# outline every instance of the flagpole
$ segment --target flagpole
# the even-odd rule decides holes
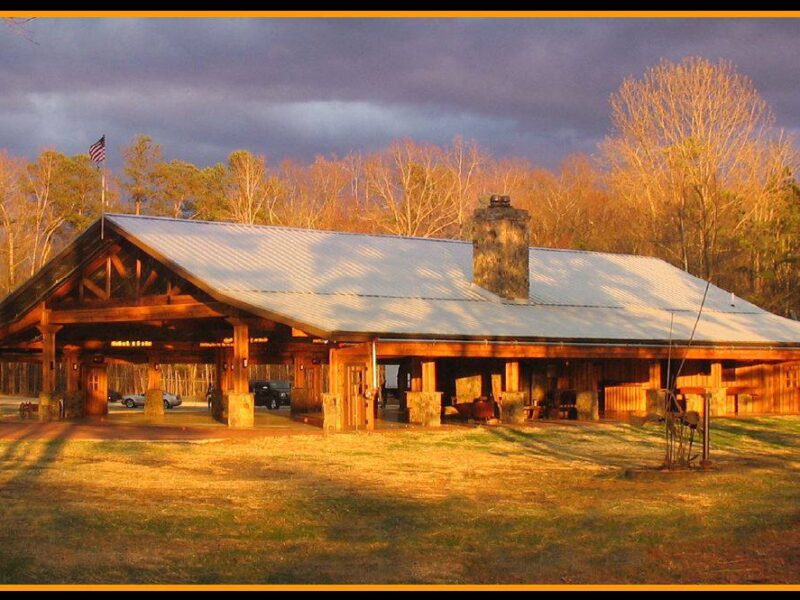
[[[105,199],[105,177],[104,166],[105,160],[103,160],[101,164],[100,170],[101,174],[101,240],[105,239],[104,238],[104,216],[106,200]]]
[[[101,241],[104,240],[104,223],[106,199],[106,195],[105,168],[106,152],[105,133],[99,140],[90,146],[88,154],[91,161],[95,163],[101,175]]]

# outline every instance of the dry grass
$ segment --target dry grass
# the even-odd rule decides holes
[[[510,427],[438,432],[402,431],[322,437],[297,435],[203,443],[96,442],[69,440],[0,442],[0,583],[798,583],[800,579],[800,417],[715,421],[714,456],[719,471],[627,479],[625,468],[658,464],[662,454],[659,429],[623,425]]]

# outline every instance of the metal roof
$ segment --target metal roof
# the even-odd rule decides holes
[[[527,302],[506,301],[472,284],[472,243],[463,241],[360,234],[124,215],[106,215],[106,219],[130,239],[161,256],[212,292],[259,312],[274,314],[322,331],[395,335],[533,338],[580,340],[666,341],[670,336],[670,319],[674,314],[673,340],[689,339],[706,283],[654,257],[536,248],[530,248],[530,295]],[[702,342],[800,344],[800,323],[774,315],[715,286],[710,287],[695,339]]]

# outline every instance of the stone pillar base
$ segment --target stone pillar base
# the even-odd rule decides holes
[[[148,417],[157,417],[164,416],[165,413],[163,397],[163,392],[159,389],[150,389],[146,391],[145,398],[144,415]]]
[[[38,417],[40,421],[55,421],[60,419],[60,407],[58,399],[54,394],[44,392],[40,392],[38,399]]]
[[[500,396],[501,417],[501,421],[505,423],[514,423],[518,424],[524,422],[526,418],[524,408],[526,396],[526,392],[515,392],[503,391]]]
[[[323,393],[322,396],[323,420],[323,429],[326,433],[330,431],[342,431],[344,427],[343,402],[339,394]]]
[[[65,406],[64,413],[64,418],[66,419],[81,418],[85,416],[85,393],[82,391],[76,391],[72,392],[65,392],[64,397],[64,402]]]
[[[579,391],[576,396],[576,406],[577,418],[580,420],[599,420],[599,408],[598,393],[595,391]]]
[[[227,414],[227,423],[230,428],[252,428],[254,425],[254,395],[249,393],[236,393],[230,392],[226,394]]]
[[[407,398],[409,423],[432,427],[436,427],[441,425],[441,392],[407,392],[406,397]]]

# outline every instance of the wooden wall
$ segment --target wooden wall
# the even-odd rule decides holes
[[[739,414],[767,414],[771,413],[788,414],[800,413],[800,362],[788,362],[790,363],[766,364],[736,367],[736,385],[757,388],[761,393],[756,395],[744,402],[739,402]]]
[[[602,370],[601,380],[603,384],[603,400],[604,414],[611,416],[622,413],[635,414],[645,414],[647,404],[647,390],[660,387],[662,377],[660,361],[634,360],[621,360],[619,361],[604,361],[601,366]]]

